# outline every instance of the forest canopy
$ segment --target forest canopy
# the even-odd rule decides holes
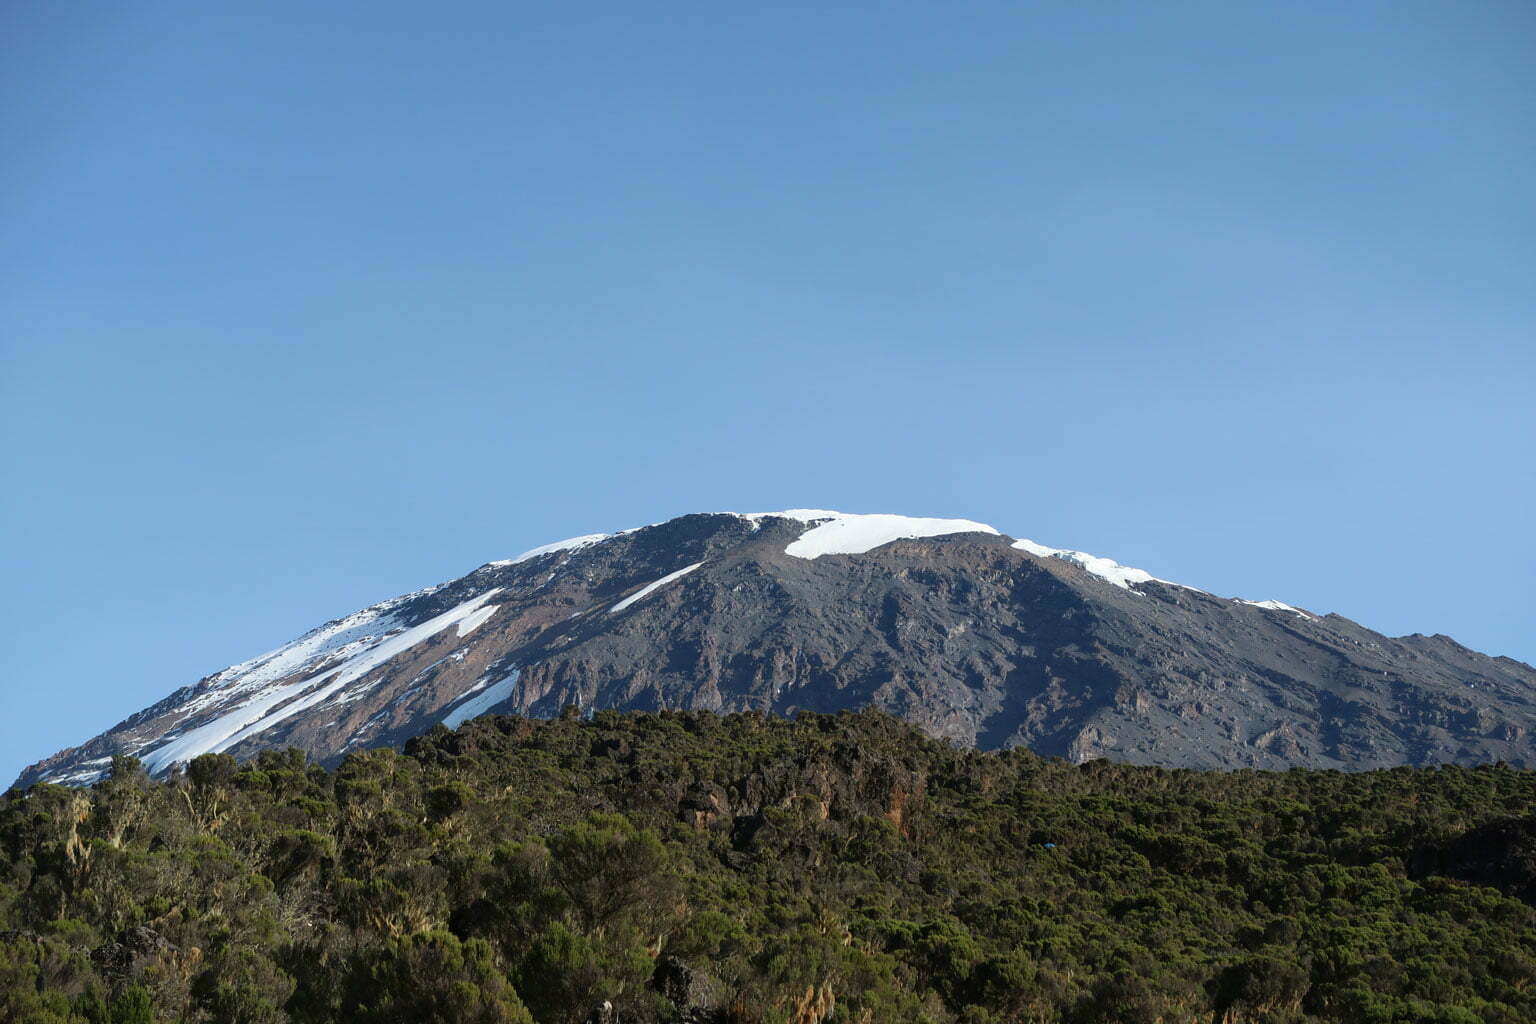
[[[1536,876],[1535,773],[1498,765],[1365,772],[1212,773],[1042,759],[1022,750],[979,752],[939,742],[882,713],[799,716],[600,713],[542,721],[495,715],[424,735],[405,749],[359,751],[330,769],[293,752],[264,752],[248,763],[206,754],[166,781],[151,781],[134,758],[116,758],[110,778],[85,791],[44,784],[0,797],[0,1021],[45,1024],[428,1022],[823,1024],[1061,1022],[1521,1022],[1536,1019]]]

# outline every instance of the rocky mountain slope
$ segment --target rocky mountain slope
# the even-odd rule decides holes
[[[1317,615],[1279,602],[1220,598],[1101,558],[1013,539],[971,521],[797,510],[778,513],[692,515],[640,529],[564,540],[331,622],[278,650],[224,670],[176,692],[92,740],[33,765],[17,781],[86,784],[104,774],[115,754],[133,754],[160,775],[207,751],[237,754],[295,746],[326,762],[489,712],[549,717],[565,708],[761,710],[778,714],[876,706],[914,721],[936,736],[985,747],[1023,745],[1042,754],[1200,768],[1371,767],[1442,762],[1536,764],[1536,668],[1468,650],[1444,636],[1384,637],[1338,615]]]

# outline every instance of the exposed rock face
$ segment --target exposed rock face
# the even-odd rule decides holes
[[[124,933],[120,941],[106,943],[92,950],[89,955],[93,963],[102,974],[119,982],[125,981],[141,972],[144,965],[180,952],[177,948],[157,932],[144,926],[137,926]]]
[[[877,706],[961,744],[1019,746],[1080,761],[1098,758],[1196,768],[1373,767],[1441,762],[1536,764],[1536,670],[1519,662],[1477,654],[1442,636],[1385,637],[1337,615],[1317,616],[1277,603],[1223,599],[1100,559],[1011,539],[976,523],[796,512],[761,516],[695,515],[624,533],[554,545],[337,620],[278,651],[205,678],[86,743],[30,767],[18,781],[89,782],[109,770],[113,754],[132,754],[161,774],[209,750],[249,756],[262,749],[298,747],[327,762],[366,746],[400,745],[413,735],[489,711],[551,717],[565,708],[764,710],[782,714]],[[706,793],[696,795],[700,828],[717,812]]]

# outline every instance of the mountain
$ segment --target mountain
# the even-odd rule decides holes
[[[1444,762],[1536,764],[1536,668],[1468,650],[1445,636],[1385,637],[1338,615],[1319,615],[1278,602],[1222,598],[1086,553],[1049,548],[967,520],[793,510],[779,513],[693,515],[615,534],[577,537],[482,566],[462,578],[393,599],[326,624],[280,649],[205,677],[89,741],[30,766],[16,783],[88,784],[108,772],[113,755],[134,755],[157,775],[211,751],[247,757],[262,749],[296,747],[329,764],[360,748],[389,745],[490,711],[551,718],[563,709],[830,711],[874,706],[907,718],[935,736],[985,748],[1017,745],[1080,762],[1096,758],[1190,768],[1367,768]]]

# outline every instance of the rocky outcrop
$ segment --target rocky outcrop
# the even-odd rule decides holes
[[[137,926],[126,930],[118,941],[103,944],[90,951],[90,959],[100,973],[115,984],[122,984],[140,975],[146,966],[166,958],[174,958],[180,951],[157,932],[145,926]]]

